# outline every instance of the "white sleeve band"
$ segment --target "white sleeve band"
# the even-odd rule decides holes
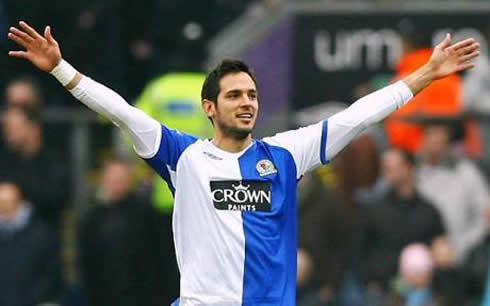
[[[144,158],[151,158],[156,154],[159,148],[161,135],[161,126],[159,122],[155,120],[139,109],[130,105],[117,93],[103,85],[83,75],[82,78],[77,86],[70,90],[71,94],[91,109],[111,120],[117,126],[130,135],[133,142],[136,153]]]
[[[50,72],[63,86],[65,86],[74,79],[75,76],[77,72],[77,70],[67,62],[65,60],[61,59],[60,63]]]
[[[407,85],[402,80],[370,94],[358,100],[345,110],[336,114],[328,119],[328,132],[326,148],[327,159],[331,159],[367,127],[382,120],[408,102],[413,96],[413,94]]]

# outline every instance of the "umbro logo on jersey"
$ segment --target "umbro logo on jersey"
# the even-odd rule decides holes
[[[219,210],[246,211],[271,211],[271,195],[270,182],[252,181],[248,181],[210,181],[212,199],[215,208]]]
[[[214,160],[223,160],[223,158],[217,156],[211,153],[204,151],[203,154],[210,158]]]
[[[263,176],[275,173],[277,173],[277,170],[274,165],[270,160],[264,159],[266,160],[262,160],[257,163],[256,168],[260,176]]]

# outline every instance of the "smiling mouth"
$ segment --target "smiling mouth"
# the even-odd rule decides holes
[[[236,117],[240,119],[252,119],[253,117],[254,116],[250,113],[246,113],[242,114],[238,114]]]

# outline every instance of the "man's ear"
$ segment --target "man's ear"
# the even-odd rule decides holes
[[[203,99],[201,102],[202,107],[204,112],[208,118],[212,118],[215,115],[216,111],[216,106],[214,102],[210,100],[206,99]]]

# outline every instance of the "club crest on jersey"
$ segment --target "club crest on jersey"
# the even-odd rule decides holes
[[[256,168],[260,176],[263,176],[275,173],[277,173],[277,170],[274,165],[270,160],[265,159],[260,161],[259,161],[256,166]]]

